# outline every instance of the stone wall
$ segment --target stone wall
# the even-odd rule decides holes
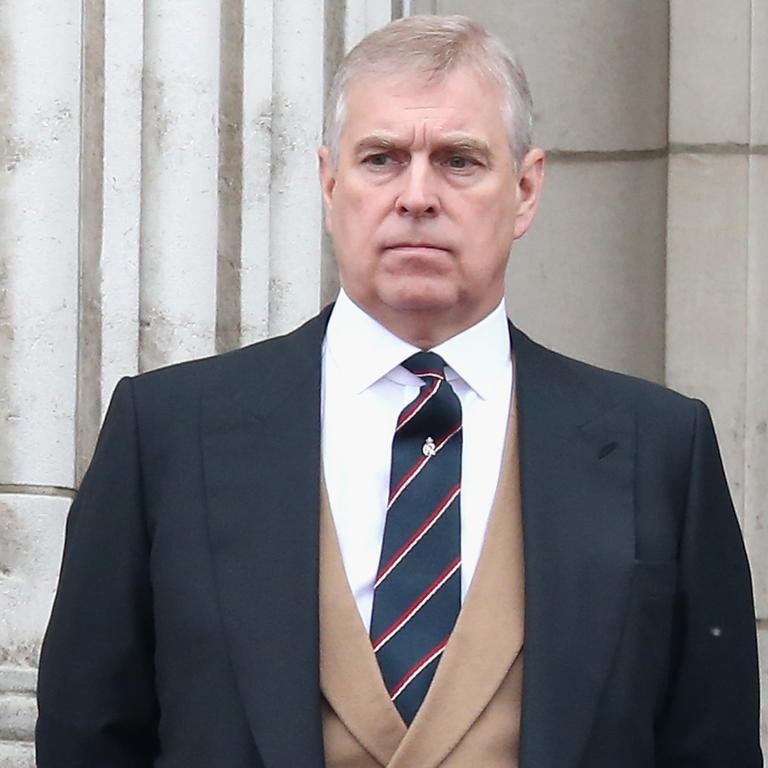
[[[667,253],[666,383],[700,397],[711,405],[735,504],[740,516],[752,565],[763,670],[763,741],[768,744],[768,714],[764,706],[768,689],[768,380],[768,0],[737,0],[727,4],[706,0],[673,0],[671,7],[670,106]]]
[[[315,150],[321,138],[323,93],[340,54],[367,32],[399,14],[465,12],[490,26],[517,48],[528,70],[537,106],[538,140],[550,153],[543,209],[532,232],[514,250],[508,281],[510,309],[517,322],[547,344],[605,366],[654,379],[706,400],[712,406],[732,488],[752,556],[761,638],[768,654],[768,570],[764,563],[768,506],[768,105],[768,0],[610,0],[565,4],[556,0],[345,0],[145,0],[141,4],[114,0],[6,0],[0,4],[0,768],[32,766],[35,664],[56,581],[66,512],[87,464],[110,393],[118,378],[174,361],[221,351],[290,329],[333,297],[337,284],[330,248],[322,233]]]

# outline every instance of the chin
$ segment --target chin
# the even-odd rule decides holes
[[[448,311],[456,304],[455,294],[450,291],[431,289],[427,287],[410,286],[404,289],[383,293],[382,298],[383,302],[393,310],[405,312],[420,312],[427,313]]]

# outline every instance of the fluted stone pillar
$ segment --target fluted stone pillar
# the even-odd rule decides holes
[[[303,0],[283,0],[275,5],[272,135],[273,146],[271,226],[270,289],[270,335],[287,332],[320,308],[322,219],[322,211],[318,196],[316,151],[322,139],[322,122],[324,95],[323,46],[323,9],[319,3],[308,3]]]
[[[215,353],[216,290],[218,230],[218,138],[219,120],[220,0],[199,0],[192,13],[187,0],[146,0],[144,4],[144,41],[141,244],[140,251],[140,370],[144,370],[177,361]]]
[[[65,0],[52,4],[36,0],[10,0],[0,5],[0,479],[0,768],[33,766],[35,666],[57,579],[67,511],[89,459],[109,397],[118,378],[162,365],[227,349],[289,329],[311,315],[336,291],[332,256],[323,244],[316,164],[328,70],[342,52],[343,17],[336,2],[208,0],[193,7],[183,0],[126,4],[117,0]]]
[[[78,340],[79,137],[81,30],[81,2],[65,0],[52,4],[39,0],[9,0],[0,5],[0,387],[0,766],[32,766],[32,755],[28,744],[34,721],[35,663],[57,576],[64,522],[75,484],[76,369]]]

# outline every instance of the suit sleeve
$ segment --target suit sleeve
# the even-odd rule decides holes
[[[115,390],[92,462],[69,513],[59,586],[41,654],[38,688],[39,714],[36,731],[37,768],[151,768],[157,749],[158,708],[154,691],[152,595],[149,573],[149,540],[143,513],[139,447],[131,380],[123,379]]]
[[[763,764],[759,741],[759,695],[755,617],[750,574],[740,529],[731,501],[710,415],[704,403],[698,403],[692,445],[687,499],[679,555],[678,618],[674,669],[666,711],[659,733],[660,754],[657,763],[660,768],[757,768]]]

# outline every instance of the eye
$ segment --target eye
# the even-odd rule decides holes
[[[463,155],[450,155],[445,158],[444,165],[451,171],[462,172],[467,173],[472,171],[477,168],[480,164],[476,159]]]
[[[393,160],[387,153],[374,153],[363,158],[363,163],[373,167],[384,167],[390,164]]]

